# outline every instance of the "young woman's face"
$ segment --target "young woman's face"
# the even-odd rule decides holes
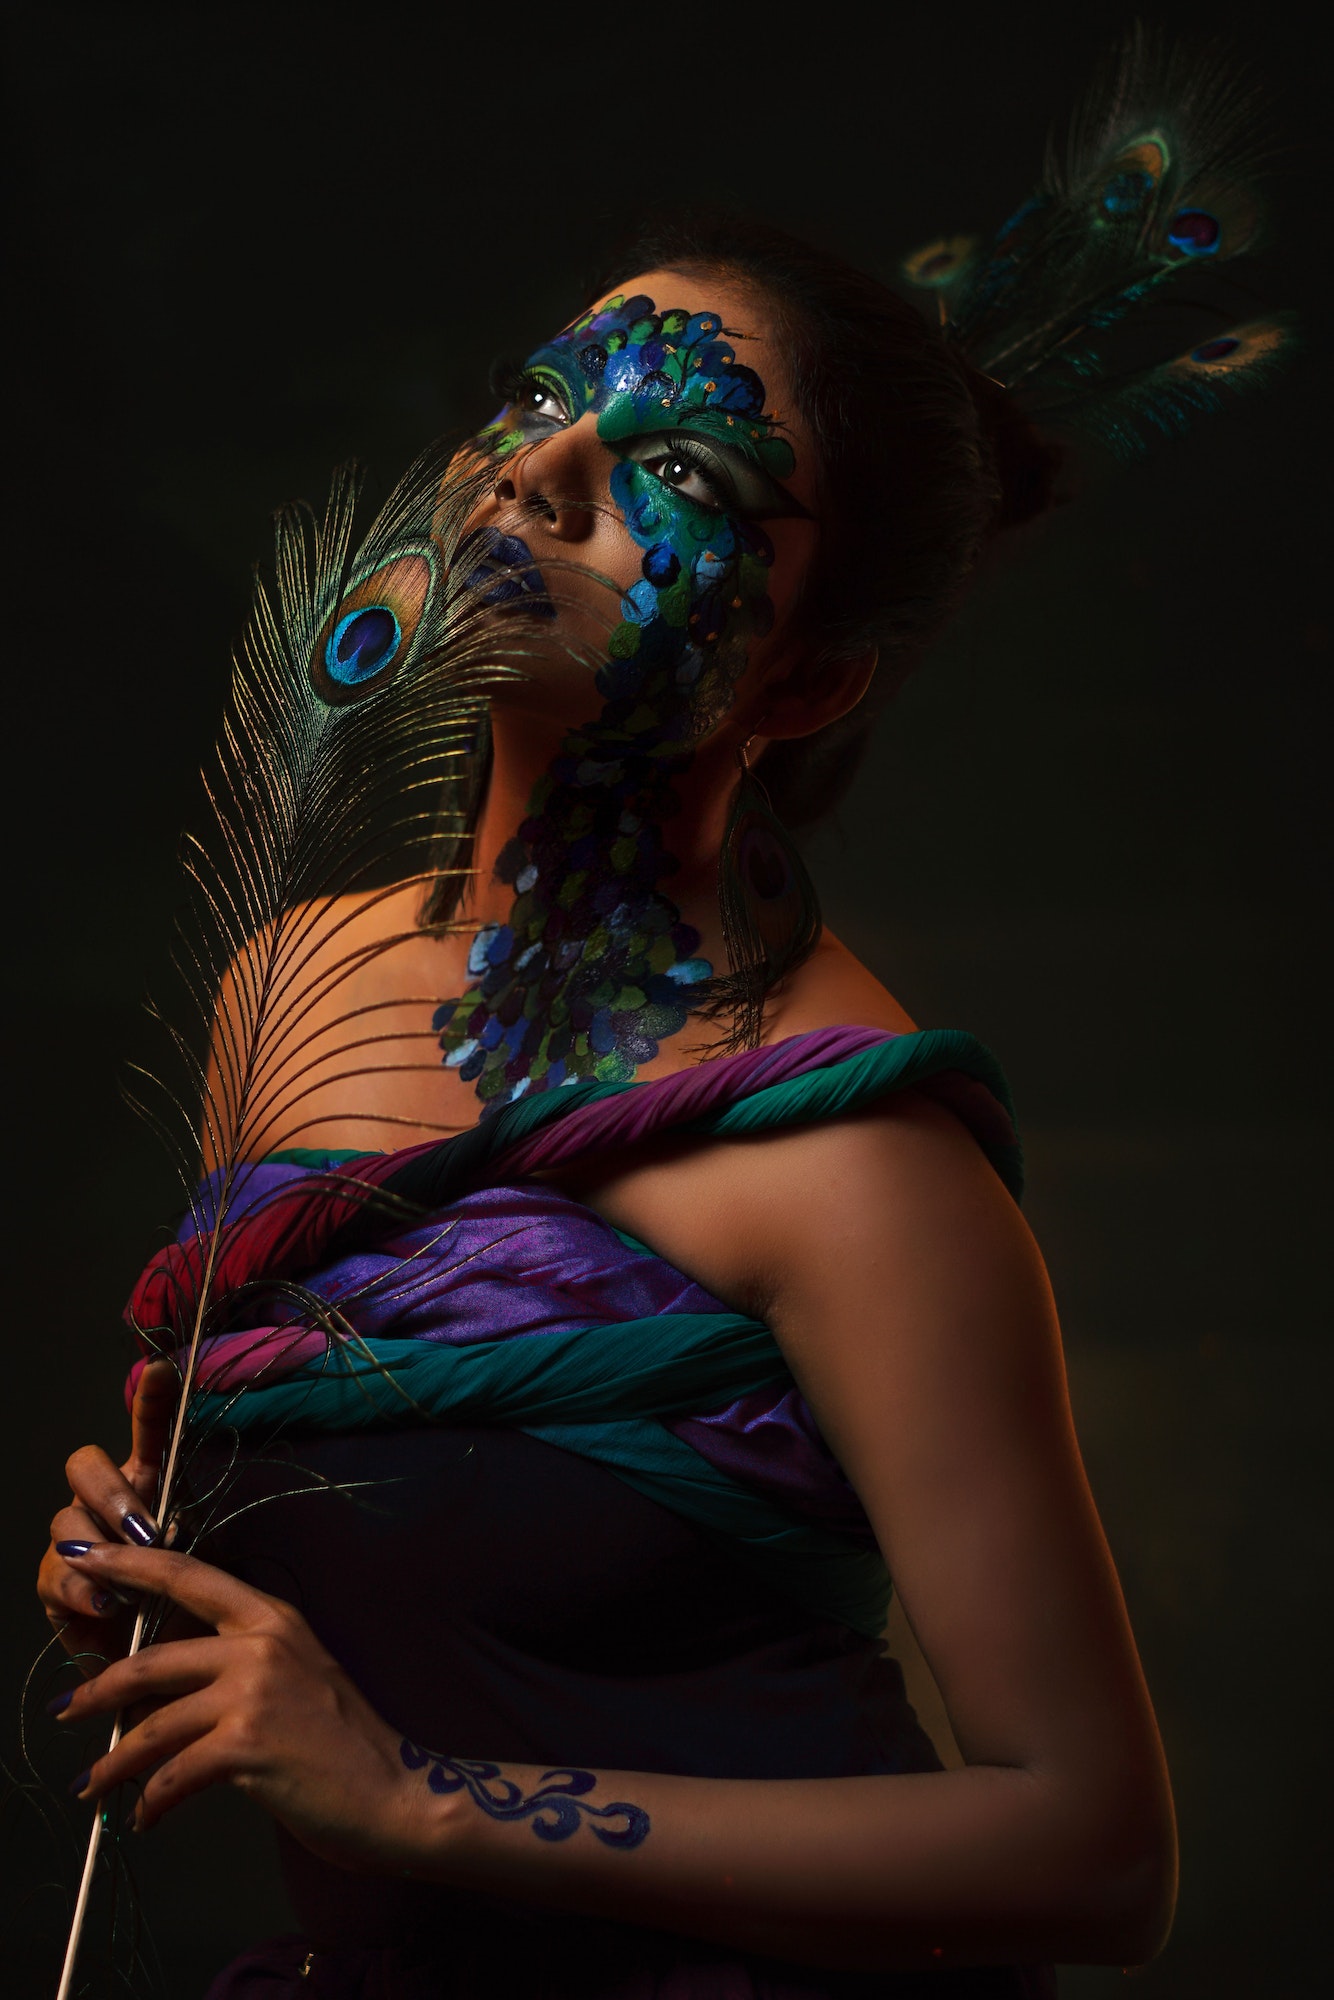
[[[601,695],[650,733],[685,746],[710,733],[731,708],[743,673],[752,687],[780,655],[788,615],[815,550],[814,473],[810,443],[790,402],[779,337],[762,302],[734,282],[658,271],[640,275],[534,351],[506,388],[508,400],[478,441],[494,468],[494,490],[472,518],[480,584],[492,577],[490,601],[547,622],[586,649],[582,666],[556,658],[510,697],[573,722],[588,718],[590,667]]]

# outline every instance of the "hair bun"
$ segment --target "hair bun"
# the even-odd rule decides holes
[[[997,533],[1020,525],[1051,509],[1055,501],[1056,481],[1066,455],[1060,446],[1040,433],[1015,397],[999,383],[965,363],[965,373],[991,459],[998,487],[998,499],[989,532]]]

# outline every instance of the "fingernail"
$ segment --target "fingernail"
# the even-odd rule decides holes
[[[68,1789],[71,1796],[78,1796],[86,1789],[90,1780],[91,1772],[90,1768],[80,1773],[71,1783]]]
[[[67,1690],[57,1695],[46,1704],[46,1712],[52,1716],[58,1716],[67,1708],[73,1698],[73,1690]]]
[[[150,1547],[156,1543],[159,1531],[138,1513],[130,1512],[123,1517],[122,1525],[126,1534],[142,1547]]]
[[[92,1608],[97,1615],[102,1615],[114,1608],[118,1601],[114,1593],[108,1590],[101,1590],[94,1593],[91,1602]]]
[[[66,1540],[55,1543],[56,1551],[62,1557],[67,1559],[85,1556],[96,1546],[93,1542],[84,1540]]]

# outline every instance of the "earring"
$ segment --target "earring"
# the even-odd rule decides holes
[[[751,736],[738,750],[739,777],[722,844],[719,863],[719,899],[724,940],[731,969],[729,979],[718,983],[735,1016],[727,1045],[734,1049],[759,1046],[766,998],[771,989],[808,957],[819,938],[822,920],[817,894],[799,853],[776,814],[749,760]]]

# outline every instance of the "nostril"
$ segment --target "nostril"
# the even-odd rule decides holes
[[[509,503],[517,501],[516,487],[508,477],[497,480],[493,490],[495,498],[503,502]]]

